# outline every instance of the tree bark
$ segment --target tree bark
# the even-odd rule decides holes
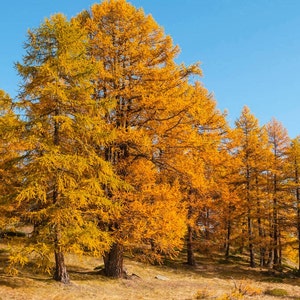
[[[231,223],[228,219],[227,226],[227,232],[226,236],[225,249],[225,259],[228,260],[229,258],[230,250],[230,246],[231,230]]]
[[[267,265],[269,269],[272,269],[274,265],[274,247],[273,243],[274,245],[273,238],[273,225],[271,225],[270,232],[270,236],[269,234],[270,240],[268,252],[268,258]]]
[[[278,210],[277,206],[278,206],[277,200],[274,196],[273,203],[273,218],[274,222],[273,231],[273,249],[274,255],[273,268],[275,269],[279,268],[280,264],[279,245],[279,237]]]
[[[111,247],[109,251],[105,253],[104,258],[103,256],[105,269],[104,270],[106,276],[108,277],[117,278],[121,278],[124,276],[123,263],[123,257],[124,249],[123,245],[122,245],[118,243],[114,243]]]
[[[297,226],[298,250],[298,273],[300,273],[300,190],[298,186],[299,186],[299,182],[298,165],[297,160],[296,158],[294,163],[295,167],[295,182],[297,187],[296,188],[296,195],[297,213]]]
[[[194,257],[193,240],[193,230],[191,226],[189,225],[188,225],[187,242],[187,264],[191,266],[195,266],[196,264],[195,255]]]
[[[65,284],[71,283],[70,282],[69,276],[68,274],[64,259],[64,255],[63,252],[57,251],[55,251],[55,271],[53,276],[54,280],[61,282]]]
[[[253,228],[252,224],[253,222],[251,214],[251,207],[252,203],[250,195],[250,189],[251,191],[250,184],[250,168],[247,163],[247,171],[246,175],[247,183],[247,203],[248,207],[247,212],[247,218],[248,238],[249,247],[248,245],[249,252],[250,266],[251,268],[255,267],[254,251],[253,240]],[[248,160],[248,155],[247,157],[247,162]]]
[[[297,202],[297,230],[298,246],[298,271],[300,274],[300,196],[299,189],[298,186],[296,190]],[[298,181],[297,179],[297,183],[298,185]]]
[[[65,263],[64,256],[64,254],[61,249],[60,244],[60,231],[58,227],[58,225],[56,225],[55,230],[55,239],[54,243],[55,249],[54,253],[55,257],[55,271],[53,277],[54,280],[67,284],[71,282],[70,281],[69,277]],[[54,145],[58,146],[60,143],[59,126],[60,128],[59,123],[55,120],[54,127],[54,134],[53,139]],[[56,204],[59,198],[58,187],[57,189],[57,184],[54,185],[53,196],[53,204]],[[59,112],[58,109],[55,109],[55,116],[59,116]]]
[[[254,248],[253,245],[253,235],[252,224],[252,220],[250,216],[250,209],[248,212],[248,231],[249,247],[249,251],[250,267],[253,268],[255,267]]]
[[[262,213],[260,195],[258,173],[256,173],[255,179],[257,203],[257,224],[258,228],[259,244],[259,265],[260,267],[264,267],[265,265],[265,253],[266,251],[265,246],[264,246],[262,241],[264,240],[264,232],[262,224]]]

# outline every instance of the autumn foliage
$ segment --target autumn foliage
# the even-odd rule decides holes
[[[201,70],[197,63],[190,66],[175,63],[180,50],[152,17],[123,0],[107,0],[93,6],[70,20],[60,13],[48,18],[37,28],[28,31],[23,60],[15,64],[22,81],[17,99],[11,99],[4,91],[0,92],[0,135],[1,139],[0,178],[0,223],[2,231],[15,230],[25,225],[32,229],[19,250],[11,253],[9,271],[13,274],[33,257],[39,266],[51,271],[53,257],[55,262],[53,279],[66,283],[70,281],[64,258],[66,253],[86,254],[104,258],[104,274],[111,277],[124,276],[123,257],[125,253],[152,263],[163,263],[167,257],[172,258],[186,248],[187,263],[194,266],[197,262],[196,253],[222,252],[227,260],[232,253],[247,253],[250,265],[280,269],[286,256],[291,259],[291,249],[299,249],[294,262],[300,262],[300,202],[299,187],[300,147],[298,138],[291,141],[282,124],[274,119],[262,127],[246,105],[232,128],[227,123],[226,114],[217,109],[216,101],[200,82]]]

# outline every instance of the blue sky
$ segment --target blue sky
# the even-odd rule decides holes
[[[177,61],[189,64],[200,61],[204,75],[201,80],[206,88],[213,93],[221,110],[228,109],[228,121],[232,124],[239,115],[243,106],[247,105],[262,125],[274,117],[283,123],[292,138],[300,133],[298,122],[300,114],[300,0],[131,0],[130,2],[137,7],[142,7],[147,14],[151,13],[156,21],[164,28],[166,33],[172,36],[174,43],[179,45],[181,53]],[[23,44],[26,39],[26,33],[29,28],[37,27],[45,18],[57,12],[61,12],[70,17],[75,15],[83,9],[87,9],[97,1],[87,0],[17,0],[1,2],[0,31],[1,44],[0,51],[0,87],[14,97],[17,92],[19,79],[13,66],[14,62],[21,60],[24,53]]]

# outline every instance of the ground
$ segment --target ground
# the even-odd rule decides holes
[[[78,257],[74,255],[67,255],[67,263],[72,283],[68,286],[52,281],[51,276],[43,274],[32,267],[26,267],[15,277],[8,276],[3,272],[7,261],[7,254],[3,247],[0,253],[0,300],[69,300],[73,299],[94,300],[107,300],[120,299],[124,300],[153,299],[162,300],[177,299],[181,300],[206,299],[232,300],[239,299],[300,299],[300,279],[290,271],[283,274],[275,274],[259,268],[251,269],[247,266],[247,261],[237,255],[227,262],[218,257],[210,258],[198,258],[200,264],[194,268],[189,267],[180,260],[169,262],[162,266],[154,266],[142,263],[130,258],[124,259],[127,272],[130,276],[126,279],[109,279],[98,274],[94,267],[102,263],[99,259],[88,257]]]

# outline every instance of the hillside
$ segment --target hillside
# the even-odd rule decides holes
[[[72,283],[68,286],[56,282],[48,275],[40,273],[32,266],[27,266],[15,277],[10,277],[4,273],[4,269],[7,264],[7,252],[2,244],[0,276],[0,300],[45,300],[62,300],[81,299],[85,300],[98,299],[123,299],[158,299],[234,299],[300,299],[300,279],[287,270],[283,273],[274,274],[259,268],[251,269],[247,266],[247,262],[240,257],[232,257],[230,261],[226,262],[219,258],[210,259],[202,257],[198,259],[200,263],[196,268],[190,268],[178,260],[174,262],[168,262],[163,266],[152,266],[127,258],[124,264],[129,275],[127,279],[113,280],[100,275],[94,269],[99,263],[99,259],[88,257],[79,258],[73,255],[67,256],[67,263]],[[279,296],[273,296],[269,294],[279,294]]]

